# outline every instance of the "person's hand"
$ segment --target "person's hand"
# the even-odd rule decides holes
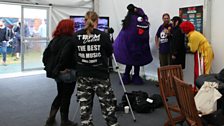
[[[170,32],[172,28],[170,27],[168,27],[168,31]]]
[[[165,28],[163,31],[167,34],[169,33],[168,29]]]
[[[62,71],[59,72],[62,74],[66,73],[70,71],[70,69],[66,69]]]
[[[187,44],[186,48],[186,52],[191,52],[190,49],[190,48]]]
[[[156,48],[159,49],[159,42],[156,42],[155,45]]]
[[[156,44],[156,48],[159,49],[159,44]]]
[[[171,57],[172,59],[176,59],[176,56],[172,55]]]

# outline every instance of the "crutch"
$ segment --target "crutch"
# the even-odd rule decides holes
[[[127,93],[126,89],[123,82],[119,69],[119,67],[116,61],[114,54],[112,54],[112,56],[115,66],[115,68],[117,71],[121,84],[123,88],[126,99],[128,103],[128,105],[130,109],[133,119],[134,122],[136,122],[136,120],[135,116],[133,112],[133,110],[130,103]]]

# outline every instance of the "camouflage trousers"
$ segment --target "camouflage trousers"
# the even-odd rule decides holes
[[[97,78],[85,77],[78,77],[77,82],[77,96],[80,104],[81,124],[83,126],[94,126],[92,122],[92,111],[94,95],[96,94],[98,96],[101,108],[102,113],[104,118],[105,119],[108,126],[119,126],[117,122],[117,119],[115,115],[115,108],[116,100],[113,91],[111,87],[111,84],[109,79],[105,80],[95,79]]]

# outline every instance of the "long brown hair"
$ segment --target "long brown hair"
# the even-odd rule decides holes
[[[67,35],[72,36],[74,33],[74,22],[70,19],[64,19],[60,21],[55,30],[56,31],[54,31],[52,36],[55,37],[62,35]]]
[[[96,12],[92,11],[88,11],[85,16],[85,23],[86,21],[85,29],[87,33],[87,34],[91,34],[92,30],[93,32],[94,27],[94,23],[97,22],[98,22],[98,14]]]

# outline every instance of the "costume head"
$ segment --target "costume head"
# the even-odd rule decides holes
[[[115,40],[114,47],[114,51],[115,57],[117,61],[123,64],[130,65],[138,65],[140,66],[145,65],[151,62],[152,58],[150,49],[149,44],[149,24],[147,15],[146,15],[142,9],[137,7],[130,3],[127,7],[128,11],[126,16],[124,20],[122,20],[123,23],[122,28],[118,36]]]
[[[133,4],[130,4],[127,6],[128,12],[124,20],[122,20],[123,24],[123,30],[131,30],[133,32],[138,31],[136,32],[140,35],[144,34],[145,30],[147,32],[149,29],[149,24],[147,15],[145,15],[144,11],[140,8],[135,7]]]
[[[180,27],[184,33],[188,34],[190,32],[195,30],[195,29],[194,25],[190,22],[188,21],[184,21],[186,22],[182,22],[180,25]]]

